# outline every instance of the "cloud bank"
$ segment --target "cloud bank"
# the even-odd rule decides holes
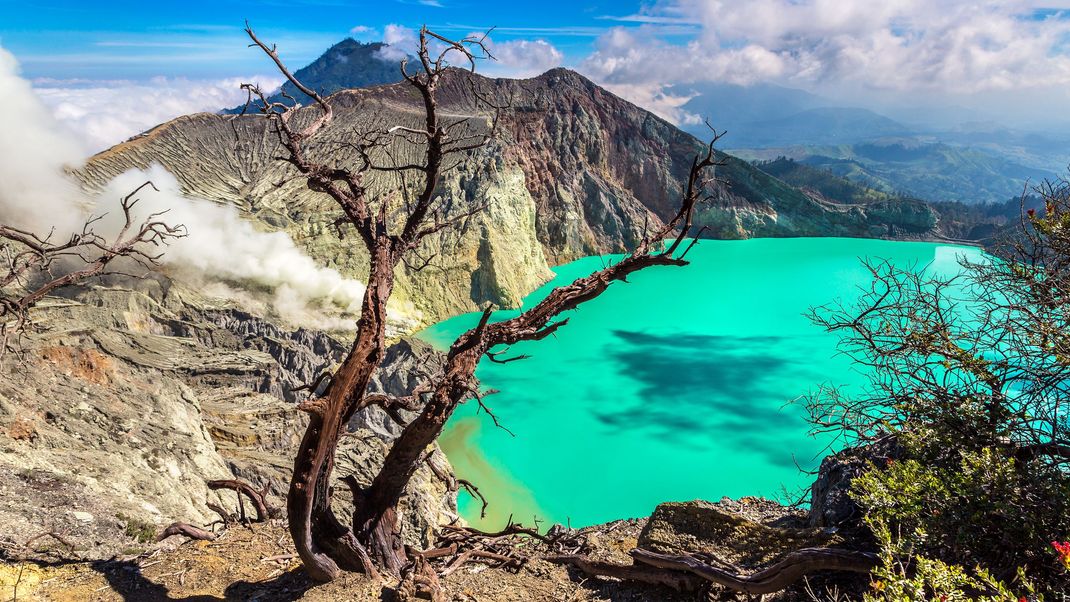
[[[956,0],[888,0],[877,4],[868,0],[670,0],[657,3],[639,14],[617,19],[641,26],[614,28],[597,39],[595,50],[580,63],[580,69],[595,80],[630,94],[631,98],[653,108],[660,106],[656,97],[666,85],[711,82],[745,85],[768,82],[822,92],[839,98],[877,100],[893,96],[960,102],[971,97],[993,98],[1024,90],[1047,90],[1066,100],[1065,86],[1070,83],[1070,13],[1066,1],[1061,6],[1020,0],[1001,0],[979,3]],[[686,37],[661,35],[664,22],[690,24],[695,32]],[[1035,99],[1019,98],[1023,106]]]
[[[585,65],[608,81],[631,82],[648,79],[660,71],[660,76],[680,80],[704,80],[746,84],[769,79],[802,82],[842,81],[880,89],[933,89],[956,92],[1006,89],[1039,82],[1070,83],[1070,56],[1068,52],[1070,18],[1060,11],[1037,10],[1036,3],[1017,0],[977,3],[958,0],[890,0],[879,3],[862,0],[751,0],[745,3],[722,0],[676,0],[651,8],[649,19],[672,17],[699,25],[700,33],[684,44],[670,44],[656,37],[657,27],[647,26],[628,32],[618,28],[604,35]]]
[[[178,116],[205,111],[214,112],[226,107],[239,105],[247,99],[238,86],[244,82],[259,82],[264,89],[273,89],[281,85],[281,78],[273,76],[254,76],[246,78],[229,78],[217,80],[197,80],[157,77],[145,82],[118,80],[61,80],[43,79],[35,80],[33,87],[38,97],[51,109],[54,116],[89,150],[94,152],[102,150]]]

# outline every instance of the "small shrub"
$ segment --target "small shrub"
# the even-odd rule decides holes
[[[140,543],[149,543],[155,540],[157,532],[155,524],[135,517],[130,517],[120,513],[117,517],[124,525],[125,534],[129,537]]]

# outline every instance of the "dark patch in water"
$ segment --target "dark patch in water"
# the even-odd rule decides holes
[[[675,445],[706,446],[731,447],[760,453],[776,464],[794,466],[793,460],[776,433],[788,428],[805,428],[799,414],[769,401],[780,399],[786,402],[803,391],[781,391],[777,386],[789,373],[796,374],[804,370],[805,363],[790,359],[807,352],[796,338],[773,336],[740,337],[690,334],[664,335],[616,329],[613,334],[622,342],[609,348],[607,353],[619,363],[622,375],[641,382],[641,403],[630,407],[609,408],[602,404],[592,410],[601,424],[614,429],[645,429],[652,436],[671,440]]]

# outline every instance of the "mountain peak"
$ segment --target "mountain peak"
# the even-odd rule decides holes
[[[545,81],[548,83],[566,83],[590,88],[598,86],[594,82],[582,74],[574,70],[564,67],[555,67],[544,72],[533,79]]]
[[[346,38],[332,46],[311,63],[297,70],[294,74],[299,81],[324,96],[328,96],[340,90],[394,83],[402,80],[398,59],[385,55],[384,51],[391,47],[387,44],[379,42],[364,43],[351,38]],[[269,97],[269,101],[290,103],[286,96],[292,97],[299,103],[307,105],[313,100],[298,90],[291,82],[285,82],[278,92]],[[241,112],[241,107],[223,111],[227,113]]]
[[[324,53],[325,55],[332,51],[346,51],[350,49],[370,48],[377,49],[387,46],[387,44],[380,42],[361,42],[351,37],[347,37],[332,46]]]

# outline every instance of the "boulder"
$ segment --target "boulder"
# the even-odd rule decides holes
[[[720,562],[745,567],[764,566],[797,549],[835,545],[840,540],[827,530],[806,527],[804,514],[762,498],[745,497],[737,501],[726,498],[718,503],[703,501],[661,503],[649,518],[638,539],[638,547],[666,554],[689,554],[710,557]]]
[[[827,457],[822,461],[817,478],[811,487],[811,497],[808,524],[813,527],[858,530],[863,529],[861,510],[849,494],[852,481],[874,466],[884,466],[890,461],[902,457],[903,449],[894,438],[886,438],[878,442],[866,446],[849,448]]]

